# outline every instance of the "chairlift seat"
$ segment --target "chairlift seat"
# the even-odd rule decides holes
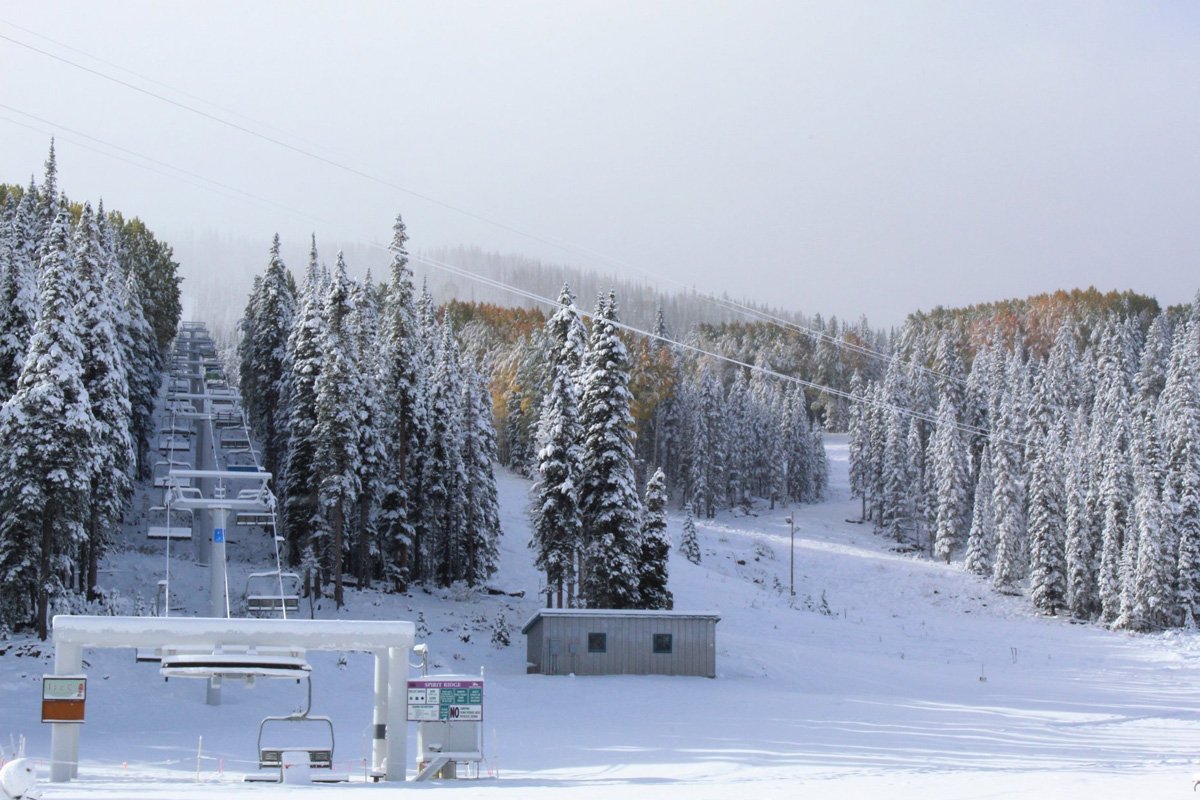
[[[332,769],[335,746],[334,729],[330,718],[323,716],[309,716],[307,710],[298,714],[265,717],[260,724],[258,741],[259,769],[282,769],[282,753],[289,751],[308,753],[310,769]],[[306,743],[298,745],[282,743],[298,741]]]
[[[147,539],[152,540],[190,540],[192,537],[192,528],[189,526],[179,526],[175,525],[165,526],[150,525],[147,530]]]
[[[253,614],[268,613],[282,610],[295,611],[299,610],[301,581],[299,575],[290,572],[282,573],[270,571],[250,574],[248,577],[244,599],[247,612]]]
[[[301,680],[311,672],[311,668],[303,656],[272,653],[231,652],[213,653],[168,653],[164,650],[161,660],[160,673],[164,678],[178,677],[207,679],[215,677],[248,679],[257,677]]]

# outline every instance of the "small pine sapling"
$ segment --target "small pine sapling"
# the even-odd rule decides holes
[[[685,507],[685,517],[683,525],[683,532],[680,547],[681,552],[692,564],[699,564],[701,560],[701,554],[697,538],[692,505],[688,503]]]

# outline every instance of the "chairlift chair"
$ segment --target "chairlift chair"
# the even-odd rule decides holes
[[[153,487],[166,489],[173,484],[169,474],[172,469],[181,468],[186,469],[192,467],[188,462],[170,459],[155,462],[152,469]],[[173,480],[176,485],[185,486],[190,485],[190,478],[177,478]]]
[[[243,598],[246,612],[255,616],[259,616],[283,610],[290,612],[299,611],[301,580],[298,574],[287,572],[269,571],[254,573],[248,576],[245,593]]]
[[[329,717],[311,715],[312,696],[311,675],[307,680],[307,701],[303,710],[287,715],[265,717],[260,724],[257,746],[260,769],[279,770],[278,781],[283,782],[283,753],[288,752],[307,753],[310,768],[333,771],[335,740],[333,723]],[[317,782],[345,781],[347,776],[330,775],[323,778],[313,778]],[[246,780],[263,780],[263,778],[252,778],[248,776]],[[267,780],[277,780],[273,775]]]

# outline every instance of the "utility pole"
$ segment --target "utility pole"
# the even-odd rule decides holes
[[[789,515],[786,519],[790,527],[790,576],[789,583],[791,596],[795,597],[794,578],[795,554],[795,530],[794,513]]]

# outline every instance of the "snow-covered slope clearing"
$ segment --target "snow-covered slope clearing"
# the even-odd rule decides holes
[[[448,794],[504,798],[1037,797],[1160,797],[1190,794],[1200,722],[1193,698],[1200,681],[1200,646],[1193,634],[1128,635],[1032,614],[1026,599],[1000,596],[960,568],[893,551],[866,526],[850,523],[859,510],[847,494],[845,440],[830,436],[832,499],[796,510],[796,598],[789,597],[787,509],[697,521],[703,560],[698,567],[673,554],[670,579],[677,609],[719,610],[717,679],[620,676],[583,678],[527,675],[520,626],[538,606],[526,515],[528,482],[504,472],[499,476],[504,530],[502,567],[490,586],[525,597],[450,590],[404,595],[349,591],[347,607],[336,613],[327,602],[314,611],[319,617],[414,619],[437,671],[486,672],[484,780],[409,787]],[[293,787],[242,784],[242,775],[253,769],[258,721],[302,705],[302,686],[261,681],[254,689],[227,684],[224,706],[206,707],[200,682],[161,679],[153,665],[135,664],[129,651],[89,651],[85,655],[91,682],[78,781],[43,787],[45,798],[276,796]],[[371,710],[372,660],[364,654],[314,653],[314,711],[335,718],[338,768],[360,777]],[[26,735],[28,756],[43,761],[49,754],[49,730],[38,722],[40,676],[51,669],[50,647],[22,638],[0,643],[0,740],[10,758],[14,737]],[[150,543],[132,526],[106,563],[105,585],[116,586],[131,608],[139,596],[148,603],[165,564],[160,542]],[[174,588],[191,614],[206,606],[207,576],[185,553],[172,564]],[[252,570],[269,568],[267,543],[247,540],[229,546],[234,587]],[[310,790],[325,797],[386,789],[362,782]],[[497,648],[490,639],[501,613],[511,630],[512,645]],[[671,534],[678,543],[681,519],[672,516]]]

